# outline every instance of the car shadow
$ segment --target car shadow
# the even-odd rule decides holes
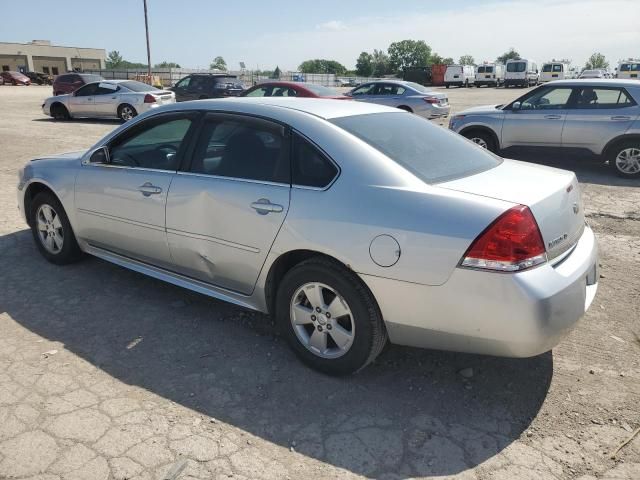
[[[545,399],[553,374],[553,358],[550,352],[531,359],[509,359],[395,347],[388,347],[376,362],[357,375],[344,378],[327,377],[301,365],[277,334],[269,317],[205,297],[92,258],[62,268],[48,263],[37,252],[28,229],[0,237],[0,260],[4,267],[0,282],[0,311],[27,329],[47,339],[63,343],[63,347],[123,383],[136,386],[280,446],[356,474],[378,477],[393,473],[393,478],[453,475],[485,462],[519,438],[539,411]],[[472,368],[470,379],[460,374],[460,370]]]
[[[67,120],[57,120],[50,117],[43,118],[35,118],[31,121],[38,122],[45,122],[56,123],[71,124],[78,123],[85,124],[108,125],[120,125],[124,122],[118,119],[110,119],[88,118],[75,118]]]
[[[564,151],[552,149],[542,149],[518,147],[512,147],[501,152],[503,157],[570,170],[574,172],[580,182],[602,185],[634,187],[640,187],[640,180],[636,179],[628,179],[617,176],[613,169],[599,157],[588,152],[578,151]]]

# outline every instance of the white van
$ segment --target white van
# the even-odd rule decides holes
[[[570,65],[566,63],[558,62],[548,62],[543,64],[540,73],[539,83],[544,83],[555,80],[559,80],[572,78],[570,72]]]
[[[623,61],[619,63],[617,71],[617,79],[629,79],[640,80],[640,60],[629,60],[627,61]]]
[[[483,85],[498,87],[504,84],[505,76],[505,66],[502,64],[496,64],[493,63],[489,64],[484,64],[476,67],[475,84],[478,88]]]
[[[533,85],[537,85],[539,81],[539,73],[537,63],[533,60],[521,59],[513,60],[507,60],[506,66],[505,81],[505,86],[509,86],[513,85],[525,87],[529,87]]]
[[[475,83],[475,67],[471,65],[448,65],[445,72],[444,83],[447,89],[448,88],[453,85],[454,86],[463,87],[461,86],[469,87]]]

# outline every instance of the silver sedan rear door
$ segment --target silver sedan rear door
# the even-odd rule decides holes
[[[289,139],[283,126],[269,121],[235,114],[209,114],[204,120],[192,153],[190,165],[176,175],[167,200],[166,219],[169,247],[176,271],[211,284],[245,294],[251,293],[267,256],[288,211],[290,195]]]

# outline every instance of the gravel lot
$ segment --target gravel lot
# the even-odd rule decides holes
[[[588,218],[599,238],[602,265],[599,291],[590,311],[568,338],[553,351],[531,359],[517,360],[389,347],[374,364],[355,377],[339,379],[325,377],[303,367],[274,332],[270,319],[160,282],[92,258],[65,268],[50,265],[39,255],[16,208],[16,171],[21,164],[36,156],[85,148],[119,124],[99,121],[52,122],[41,114],[40,105],[51,87],[6,87],[0,87],[0,458],[0,478],[81,479],[245,478],[249,479],[370,478],[396,479],[451,476],[459,479],[640,478],[640,437],[634,438],[613,461],[610,453],[640,425],[640,182],[620,181],[604,166],[561,156],[545,158],[544,163],[572,168],[581,180]],[[454,111],[473,105],[505,102],[521,94],[520,89],[448,89]],[[528,159],[542,162],[540,155],[528,154]]]

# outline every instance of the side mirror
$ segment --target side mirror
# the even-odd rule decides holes
[[[521,102],[514,102],[512,106],[512,110],[515,111],[517,111],[521,109]]]
[[[89,159],[89,163],[96,164],[106,164],[110,163],[110,159],[109,150],[107,146],[103,146],[96,149],[90,154]]]

